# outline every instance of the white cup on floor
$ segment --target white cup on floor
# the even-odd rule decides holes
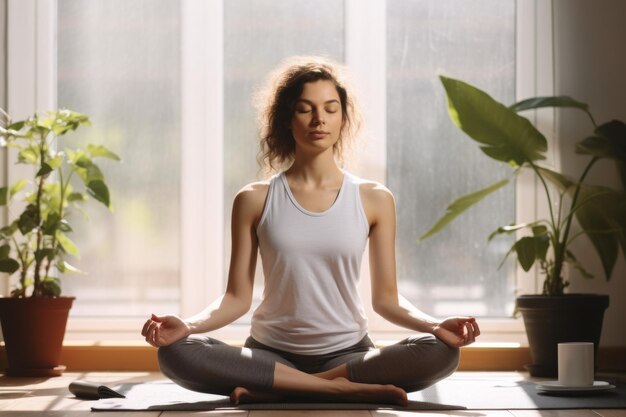
[[[558,343],[558,381],[561,386],[580,387],[593,386],[594,382],[594,344],[589,342],[572,342],[568,343]]]

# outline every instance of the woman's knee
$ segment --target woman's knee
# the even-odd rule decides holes
[[[212,340],[208,338],[198,337],[190,337],[179,341],[167,346],[160,347],[157,354],[159,366],[164,375],[174,380],[178,379],[182,374],[186,375],[199,364],[196,361],[200,360],[201,353],[205,350],[212,344]]]
[[[163,346],[158,349],[157,355],[159,367],[162,373],[166,376],[171,378],[177,374],[176,370],[180,367],[181,359],[184,359],[184,355],[186,340],[180,340],[168,346]]]
[[[412,374],[417,378],[411,383],[407,384],[406,389],[409,391],[415,391],[423,389],[449,376],[457,370],[460,362],[460,352],[458,348],[450,346],[433,336],[427,337],[420,335],[417,340],[412,341],[415,357],[419,357],[424,359],[413,361],[414,368]]]
[[[435,378],[442,378],[448,376],[454,372],[458,367],[460,360],[460,351],[457,347],[453,347],[448,345],[433,335],[427,334],[429,335],[421,335],[414,341],[420,344],[424,344],[427,351],[426,356],[428,358],[429,366]]]

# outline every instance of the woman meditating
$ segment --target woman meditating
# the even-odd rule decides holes
[[[271,78],[262,110],[261,145],[264,161],[270,169],[282,169],[268,180],[248,184],[235,196],[232,212],[232,248],[227,287],[224,295],[198,314],[184,320],[174,315],[152,315],[141,331],[148,343],[159,348],[158,355],[161,372],[176,383],[191,390],[230,396],[233,403],[292,397],[334,400],[407,404],[407,392],[423,389],[450,375],[458,367],[459,347],[473,343],[481,331],[473,317],[454,317],[438,320],[423,313],[398,294],[395,253],[396,214],[393,194],[381,184],[358,178],[341,168],[342,145],[354,137],[359,124],[354,99],[347,89],[341,67],[327,59],[299,57],[287,61]],[[386,320],[411,330],[414,335],[393,345],[377,348],[368,336],[367,321],[357,289],[361,261],[368,239],[373,309]],[[261,255],[264,277],[263,299],[252,317],[251,332],[243,347],[231,346],[208,336],[196,336],[224,327],[244,315],[251,308],[257,253]]]

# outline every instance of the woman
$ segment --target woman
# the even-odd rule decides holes
[[[481,331],[472,317],[452,317],[441,321],[427,316],[398,295],[395,269],[395,236],[396,220],[394,199],[390,191],[380,184],[360,179],[341,169],[339,163],[343,143],[353,136],[358,126],[353,98],[347,90],[339,66],[322,58],[296,58],[289,61],[274,75],[262,115],[261,147],[268,167],[289,166],[269,180],[246,185],[235,197],[232,218],[232,249],[227,288],[224,295],[202,312],[185,320],[173,315],[152,316],[144,325],[142,333],[148,343],[159,348],[159,361],[162,372],[181,386],[197,391],[229,395],[234,402],[292,396],[406,404],[408,391],[420,390],[451,374],[458,365],[460,347],[472,343]],[[377,350],[367,335],[367,322],[357,290],[361,258],[368,239],[373,307],[376,312],[391,322],[420,334]],[[243,348],[230,346],[209,337],[189,336],[218,329],[231,323],[247,312],[251,306],[257,251],[261,253],[265,279],[264,298],[252,317],[251,334]]]

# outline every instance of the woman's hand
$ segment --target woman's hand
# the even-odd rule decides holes
[[[141,334],[149,344],[156,347],[167,346],[177,341],[187,337],[191,334],[189,326],[180,318],[174,315],[169,315],[157,316],[152,314],[151,318],[147,320],[143,327]]]
[[[433,334],[449,346],[456,347],[460,347],[468,345],[474,342],[476,337],[480,335],[480,330],[475,318],[471,317],[450,317],[440,323],[433,328]]]

